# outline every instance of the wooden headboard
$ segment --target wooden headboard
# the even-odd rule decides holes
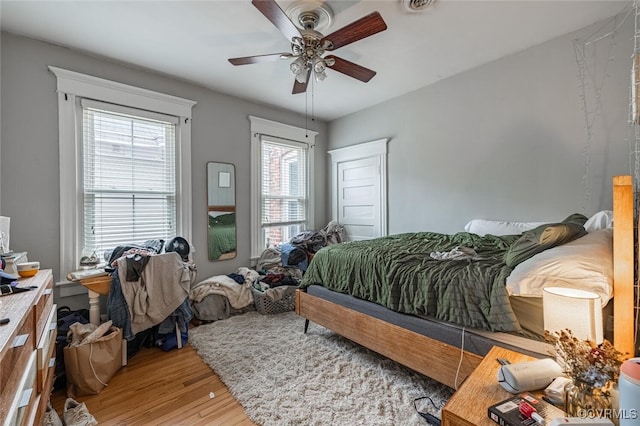
[[[614,346],[621,352],[634,356],[636,350],[635,346],[636,328],[634,310],[634,299],[635,273],[636,269],[634,261],[635,247],[634,242],[636,235],[634,228],[634,200],[633,185],[631,176],[613,176],[613,208],[614,224],[613,228],[614,292],[614,336]]]

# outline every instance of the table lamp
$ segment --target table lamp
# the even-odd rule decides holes
[[[578,339],[589,340],[599,344],[603,342],[603,330],[602,309],[600,297],[592,292],[570,288],[554,287],[543,288],[543,305],[544,329],[552,333],[567,329],[571,330],[572,334]]]

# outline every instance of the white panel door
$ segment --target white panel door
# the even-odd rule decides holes
[[[333,219],[344,227],[349,240],[359,240],[375,238],[387,235],[387,226],[386,168],[387,138],[376,141],[351,146],[330,151],[332,162],[332,201]]]
[[[343,225],[350,240],[370,239],[381,235],[380,222],[380,157],[371,157],[358,160],[346,161],[338,164],[338,222]]]

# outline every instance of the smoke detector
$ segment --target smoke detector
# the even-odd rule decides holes
[[[437,0],[401,0],[405,10],[411,12],[420,12],[433,4]]]

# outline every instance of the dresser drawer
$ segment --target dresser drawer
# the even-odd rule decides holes
[[[26,315],[23,323],[14,335],[12,336],[0,365],[0,392],[4,393],[5,389],[14,387],[19,380],[22,373],[24,371],[31,354],[35,354],[34,317],[30,314]]]
[[[42,425],[44,421],[47,405],[50,399],[55,373],[55,365],[56,359],[53,357],[49,359],[48,368],[49,371],[46,374],[46,381],[44,384],[45,391],[38,393],[34,406],[34,410],[32,410],[32,415],[27,420],[27,425]]]
[[[19,286],[34,290],[3,297],[0,306],[0,318],[9,318],[9,323],[0,327],[0,425],[41,425],[50,394],[55,373],[55,360],[56,312],[53,302],[53,275],[51,269],[39,271],[35,276],[28,278],[20,278]]]
[[[20,379],[19,385],[10,406],[6,417],[4,421],[4,426],[24,425],[28,424],[30,419],[34,417],[35,413],[35,408],[34,404],[38,395],[36,388],[37,365],[36,360],[37,356],[35,351],[31,351],[31,355],[27,357],[26,369],[20,371],[23,373]]]
[[[35,304],[33,314],[34,314],[35,330],[36,337],[35,338],[35,342],[39,342],[42,336],[47,330],[47,325],[50,311],[52,310],[53,304],[53,280],[49,280],[46,284],[41,296],[37,300]]]
[[[45,391],[45,387],[50,369],[50,363],[55,364],[55,343],[57,332],[57,316],[56,305],[53,305],[45,322],[45,330],[37,346],[37,388],[39,393]]]

